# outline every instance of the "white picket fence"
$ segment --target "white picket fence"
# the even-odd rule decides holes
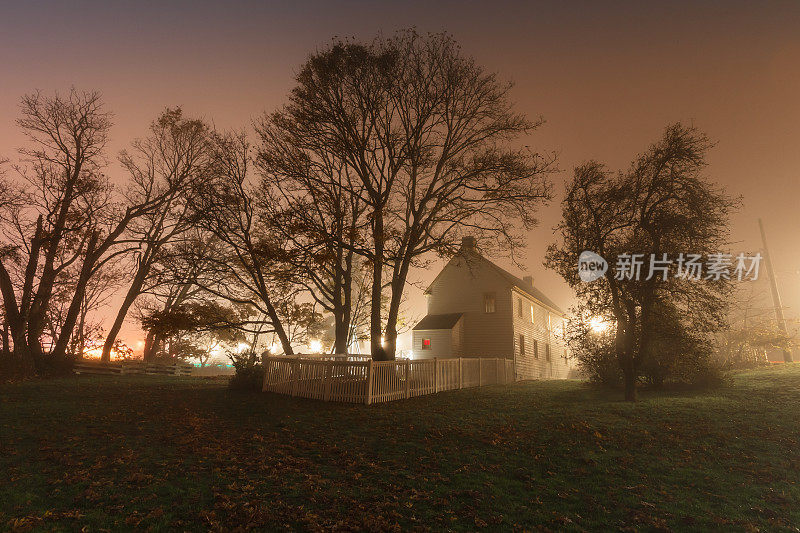
[[[495,384],[514,382],[513,360],[501,358],[463,358],[385,361],[380,362],[365,358],[339,356],[322,359],[299,356],[285,356],[275,357],[265,356],[263,360],[265,371],[263,391],[321,400],[369,404],[397,400],[444,391]]]
[[[76,374],[128,375],[136,374],[159,375],[188,376],[192,374],[194,369],[193,365],[183,362],[173,362],[169,363],[161,362],[147,362],[134,360],[118,361],[103,363],[97,360],[82,360],[76,361],[72,370]]]

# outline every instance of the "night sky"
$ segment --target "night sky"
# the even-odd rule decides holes
[[[552,226],[557,223],[563,182],[576,164],[594,157],[615,168],[626,167],[632,158],[658,138],[666,124],[677,121],[693,123],[718,143],[710,156],[708,175],[744,200],[744,207],[733,219],[734,252],[758,249],[757,216],[764,218],[789,317],[796,317],[800,302],[800,248],[798,244],[800,181],[800,2],[665,2],[660,7],[637,2],[396,2],[265,3],[259,2],[64,2],[0,2],[0,155],[13,158],[22,139],[15,125],[20,95],[35,90],[100,89],[115,117],[109,154],[111,175],[119,174],[114,155],[134,138],[145,134],[148,123],[166,106],[182,106],[187,114],[203,116],[222,128],[251,126],[254,118],[281,105],[292,86],[293,75],[309,53],[329,42],[334,35],[366,39],[414,25],[421,31],[449,31],[483,66],[516,83],[513,95],[519,110],[548,122],[527,141],[538,150],[558,150],[562,173],[555,177],[557,200],[541,213],[541,226],[532,233],[524,264],[542,289],[565,307],[571,303],[571,292],[558,277],[541,266],[544,249],[553,238]],[[418,318],[425,314],[420,289],[409,286],[409,312]],[[131,318],[121,337],[133,345],[141,336]],[[416,274],[423,286],[436,272]],[[498,262],[518,273],[506,260]]]

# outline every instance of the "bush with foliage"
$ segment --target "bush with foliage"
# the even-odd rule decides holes
[[[37,373],[40,376],[50,377],[67,375],[71,373],[77,357],[73,354],[67,353],[59,354],[49,353],[45,353],[35,357],[35,361]]]
[[[688,325],[675,316],[659,316],[658,322],[648,329],[647,350],[643,352],[638,368],[637,381],[641,384],[656,388],[671,385],[703,387],[717,386],[725,380],[724,367],[714,356],[713,346],[706,335],[690,332]],[[610,325],[603,331],[595,331],[586,319],[572,319],[566,340],[573,357],[577,360],[579,369],[591,382],[616,388],[623,384],[623,376],[615,348],[615,330],[610,320],[605,323]]]
[[[260,391],[262,390],[265,373],[264,366],[260,363],[254,363],[241,360],[233,360],[233,364],[235,371],[229,382],[230,389],[239,390]]]

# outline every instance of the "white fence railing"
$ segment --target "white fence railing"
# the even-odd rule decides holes
[[[357,360],[331,357],[326,359],[288,356],[273,357],[265,356],[263,360],[265,371],[263,391],[272,392],[320,400],[371,404],[396,400],[445,391],[487,385],[514,382],[513,360],[500,358],[464,358],[390,361]]]
[[[128,361],[119,361],[104,363],[93,360],[79,360],[74,364],[73,371],[76,374],[96,374],[119,375],[144,374],[149,375],[162,375],[185,376],[191,375],[194,368],[192,364],[181,362],[168,363],[158,362]]]

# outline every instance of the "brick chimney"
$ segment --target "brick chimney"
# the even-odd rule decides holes
[[[527,285],[531,287],[533,287],[533,284],[534,280],[532,276],[524,276],[523,278],[523,282]]]
[[[461,248],[462,251],[473,251],[473,252],[477,251],[477,239],[472,236],[466,236],[462,237]]]

